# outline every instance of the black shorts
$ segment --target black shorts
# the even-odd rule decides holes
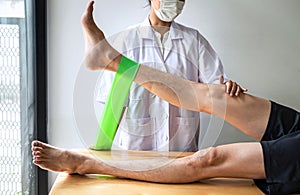
[[[274,102],[271,102],[271,113],[266,131],[260,143],[261,143],[263,151],[266,179],[254,180],[256,185],[266,194],[281,194],[300,193],[300,113],[292,109],[278,104]]]

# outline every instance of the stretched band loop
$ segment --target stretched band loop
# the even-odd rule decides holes
[[[93,149],[98,150],[110,150],[112,145],[117,128],[123,111],[124,105],[126,100],[132,83],[135,77],[139,67],[138,63],[124,56],[123,55],[119,65],[111,87],[109,95],[105,105],[100,119],[98,131],[95,145],[94,145]]]

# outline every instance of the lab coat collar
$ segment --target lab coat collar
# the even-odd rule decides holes
[[[139,28],[139,32],[142,39],[150,39],[155,40],[154,33],[153,33],[151,25],[148,16],[142,23]],[[179,39],[183,39],[184,38],[184,34],[180,29],[180,28],[179,24],[174,21],[171,23],[170,30],[170,36],[171,40]]]

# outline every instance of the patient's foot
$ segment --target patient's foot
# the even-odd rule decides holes
[[[85,62],[87,67],[93,70],[101,69],[105,69],[114,71],[118,67],[115,67],[119,64],[120,58],[120,53],[110,46],[111,45],[107,42],[103,33],[97,26],[94,20],[93,15],[93,9],[94,1],[90,1],[87,5],[86,9],[83,15],[82,14],[81,22],[83,30],[85,42]]]
[[[86,169],[91,160],[89,157],[82,155],[66,150],[60,149],[44,143],[37,141],[33,141],[32,143],[32,147],[33,163],[43,169],[58,172],[65,172],[71,174],[75,173],[80,174],[85,174],[87,173],[87,169]]]
[[[93,47],[102,40],[106,38],[105,37],[103,33],[97,26],[94,20],[93,15],[93,9],[94,1],[90,1],[87,5],[86,9],[82,16],[81,21],[82,26],[84,34],[85,42],[86,45],[85,46],[87,50],[92,48]]]

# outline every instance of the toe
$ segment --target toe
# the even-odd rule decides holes
[[[45,144],[42,142],[35,140],[37,141],[33,141],[32,144],[33,148],[37,147],[40,148],[44,148]]]
[[[38,141],[36,140],[32,142],[32,147],[39,146],[41,143]]]

